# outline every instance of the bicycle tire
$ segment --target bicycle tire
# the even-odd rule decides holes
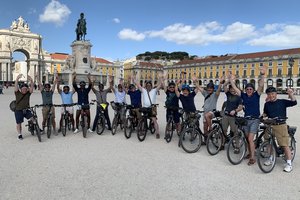
[[[125,138],[129,139],[130,138],[133,131],[133,123],[131,118],[127,118],[125,122],[124,132]]]
[[[66,135],[67,126],[66,128],[67,120],[67,119],[63,113],[62,119],[61,130],[63,136],[67,136]]]
[[[105,126],[105,120],[104,116],[100,116],[97,122],[96,131],[97,134],[100,135],[104,132]]]
[[[291,143],[290,149],[291,151],[291,161],[293,161],[295,157],[296,153],[296,141],[294,137],[293,137],[290,139]]]
[[[50,115],[47,120],[47,138],[49,139],[51,137],[52,127],[52,116]]]
[[[71,126],[72,124],[70,115],[68,114],[67,118],[67,122],[69,123],[65,124],[68,126],[68,130],[71,131]]]
[[[152,119],[150,119],[149,126],[148,126],[152,135],[153,134],[155,133],[155,129],[154,122],[153,123]]]
[[[236,136],[232,137],[228,144],[227,153],[227,157],[230,163],[234,165],[237,165],[241,163],[246,154],[248,145],[247,144],[246,138],[245,138],[243,133],[239,130],[237,131],[239,132]]]
[[[166,125],[165,132],[165,136],[164,138],[168,144],[172,139],[173,135],[174,130],[173,132],[174,124],[172,119],[169,119]]]
[[[118,115],[116,115],[113,120],[112,124],[112,128],[111,132],[112,130],[112,135],[115,135],[116,133],[116,132],[118,125]]]
[[[147,133],[147,120],[148,119],[144,118],[143,119],[142,118],[138,124],[138,129],[137,136],[139,141],[141,142],[145,140]]]
[[[32,134],[30,135],[34,136],[34,124],[32,122],[28,121],[28,131]]]
[[[181,133],[180,138],[180,145],[183,149],[185,152],[189,153],[193,153],[197,152],[200,148],[202,143],[202,137],[199,131],[195,128],[187,128]],[[190,146],[192,147],[189,147]]]
[[[36,133],[38,140],[39,142],[43,141],[41,139],[41,134],[40,129],[38,125],[39,124],[34,124],[34,129]]]
[[[209,133],[207,138],[206,145],[207,150],[210,155],[214,155],[218,154],[222,146],[224,141],[222,133],[220,130],[221,129],[215,128],[217,129],[214,129]]]
[[[258,161],[258,165],[261,171],[262,171],[265,173],[269,173],[274,169],[276,162],[276,151],[271,140],[267,140],[261,144],[258,150],[257,157]],[[270,160],[270,165],[266,165],[265,163],[269,160]]]
[[[82,127],[83,137],[86,138],[87,132],[87,116],[83,116]]]

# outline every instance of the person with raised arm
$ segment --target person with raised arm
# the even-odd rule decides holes
[[[60,94],[62,102],[62,104],[73,104],[73,94],[75,93],[74,88],[71,92],[70,90],[70,87],[68,85],[64,85],[62,90],[60,87],[60,81],[57,75],[57,77],[56,77],[57,87],[58,93]],[[72,125],[72,131],[75,131],[74,121],[73,108],[72,106],[65,107],[67,108],[65,109],[69,112]],[[63,117],[62,119],[64,111],[64,106],[63,108],[62,106],[61,111],[60,127],[58,131],[59,132],[61,132],[61,128]]]
[[[44,83],[46,84],[42,85],[40,79],[38,75],[36,75],[36,79],[38,80],[39,91],[40,90],[42,97],[42,105],[43,103],[42,113],[43,119],[42,123],[43,131],[45,130],[46,122],[48,118],[48,115],[51,110],[52,113],[51,118],[53,129],[54,135],[57,135],[56,129],[55,116],[55,107],[51,105],[53,105],[53,96],[55,88],[56,83],[56,79],[54,80],[52,88],[50,84],[51,83]]]
[[[23,139],[22,130],[22,123],[24,122],[24,118],[28,119],[29,120],[33,120],[33,115],[29,109],[27,108],[30,107],[30,97],[33,92],[34,85],[33,80],[29,75],[27,76],[30,82],[30,86],[29,88],[28,84],[22,83],[19,87],[19,79],[24,75],[20,74],[16,77],[15,84],[15,90],[16,104],[16,108],[14,113],[15,115],[17,134],[18,132],[18,139],[21,140]]]
[[[135,84],[130,84],[128,90],[126,90],[126,93],[130,96],[131,104],[134,108],[133,107],[132,112],[136,115],[137,119],[139,119],[141,118],[141,114],[138,109],[142,107],[141,94],[142,94],[140,90],[136,88]],[[135,83],[136,76],[132,76],[131,79],[132,82]]]
[[[120,104],[120,105],[125,104],[126,104],[126,96],[125,87],[122,79],[121,78],[117,87],[117,90],[113,85],[113,79],[111,79],[110,84],[110,88],[112,92],[113,92],[115,96],[115,101],[113,102]],[[122,105],[120,112],[121,120],[124,124],[125,122],[125,114],[126,108],[123,106]]]
[[[76,128],[74,132],[74,133],[78,133],[79,131],[79,118],[81,114],[81,110],[84,109],[87,115],[88,130],[91,134],[93,132],[90,128],[90,114],[89,97],[89,93],[92,87],[91,77],[89,73],[87,76],[89,83],[88,87],[86,89],[86,82],[82,80],[79,84],[80,85],[79,89],[76,82],[76,72],[74,72],[73,75],[73,84],[72,82],[73,87],[77,93],[78,97],[78,103],[77,101],[78,107],[78,108],[76,111]]]
[[[156,104],[157,91],[162,87],[162,78],[159,74],[159,79],[157,84],[156,87],[153,88],[152,82],[151,81],[147,81],[145,84],[145,88],[143,88],[140,84],[138,80],[135,80],[135,82],[138,88],[142,93],[143,103],[143,107],[150,107],[154,104]],[[151,118],[154,124],[155,130],[155,134],[157,139],[161,138],[160,137],[159,130],[159,126],[157,122],[157,111],[153,111],[152,109]]]
[[[109,117],[108,108],[109,104],[107,101],[107,93],[111,92],[111,88],[104,89],[104,85],[103,84],[99,82],[98,87],[99,90],[95,89],[94,84],[96,82],[93,82],[92,85],[92,90],[94,93],[96,97],[97,103],[97,110],[93,125],[92,130],[93,131],[97,130],[96,129],[97,123],[99,119],[99,112],[101,111],[100,108],[100,104],[105,104],[107,105],[105,109],[104,110],[104,115],[107,123],[108,129],[109,130],[111,130],[111,122]],[[110,76],[109,82],[112,82],[111,78]]]
[[[255,152],[255,145],[253,141],[254,139],[255,134],[258,133],[260,120],[259,121],[260,111],[260,97],[263,91],[264,86],[265,74],[267,67],[268,66],[264,66],[260,71],[260,79],[258,83],[258,87],[256,91],[254,85],[251,83],[246,84],[245,90],[247,91],[243,92],[235,85],[234,77],[233,75],[229,75],[231,85],[237,94],[237,95],[241,97],[243,101],[245,117],[247,121],[247,125],[245,126],[244,127],[244,131],[247,135],[248,146],[249,154],[245,158],[249,159],[248,164],[249,166],[254,165],[256,161],[254,157],[255,155],[254,150]]]
[[[287,89],[287,92],[289,100],[285,99],[278,99],[277,96],[277,92],[276,88],[272,87],[270,87],[266,89],[266,93],[268,97],[269,100],[264,104],[263,115],[264,117],[273,118],[277,118],[278,122],[278,124],[276,125],[272,125],[272,130],[277,140],[278,144],[278,145],[282,147],[284,151],[286,162],[286,164],[283,170],[283,171],[287,172],[291,172],[293,168],[292,165],[290,145],[289,141],[290,137],[288,133],[288,128],[286,123],[287,115],[287,107],[291,107],[297,105],[297,101],[294,95],[294,91],[290,88]],[[272,158],[270,158],[263,164],[268,166],[272,164]]]

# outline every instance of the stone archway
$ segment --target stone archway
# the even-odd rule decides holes
[[[26,56],[27,68],[27,72],[28,73],[24,75],[27,80],[27,74],[29,75],[33,78],[35,77],[36,73],[38,73],[41,80],[44,73],[45,66],[41,66],[45,63],[43,62],[44,58],[42,48],[42,38],[40,35],[30,32],[30,28],[27,22],[20,16],[18,19],[13,21],[11,25],[10,29],[0,29],[0,80],[7,82],[13,82],[15,78],[14,74],[18,73],[15,69],[12,56],[13,52],[22,52]]]

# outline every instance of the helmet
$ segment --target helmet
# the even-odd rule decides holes
[[[185,84],[183,85],[182,86],[182,90],[186,90],[190,91],[190,89],[189,85]]]
[[[48,83],[45,83],[44,86],[44,88],[48,88],[46,87],[50,88],[52,86]]]
[[[28,84],[24,83],[22,84],[20,84],[19,88],[23,88],[24,87],[28,88],[29,87]]]
[[[213,88],[214,90],[214,84],[211,82],[209,82],[206,87],[209,88]]]
[[[167,85],[170,87],[171,86],[175,86],[175,83],[173,82],[171,82]]]
[[[79,83],[80,86],[85,86],[86,85],[85,81],[80,81],[80,85]]]
[[[265,92],[268,94],[269,93],[276,92],[277,94],[277,92],[276,88],[271,86],[272,87],[267,88]]]

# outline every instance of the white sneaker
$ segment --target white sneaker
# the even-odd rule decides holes
[[[285,167],[284,167],[283,171],[287,172],[291,172],[293,168],[292,169],[292,165],[288,164],[287,163]]]
[[[273,161],[271,159],[267,159],[264,163],[265,166],[268,166],[272,165]]]
[[[93,133],[93,132],[89,127],[88,131],[89,133]]]
[[[79,132],[78,128],[77,130],[76,128],[75,131],[73,133],[75,134]]]

